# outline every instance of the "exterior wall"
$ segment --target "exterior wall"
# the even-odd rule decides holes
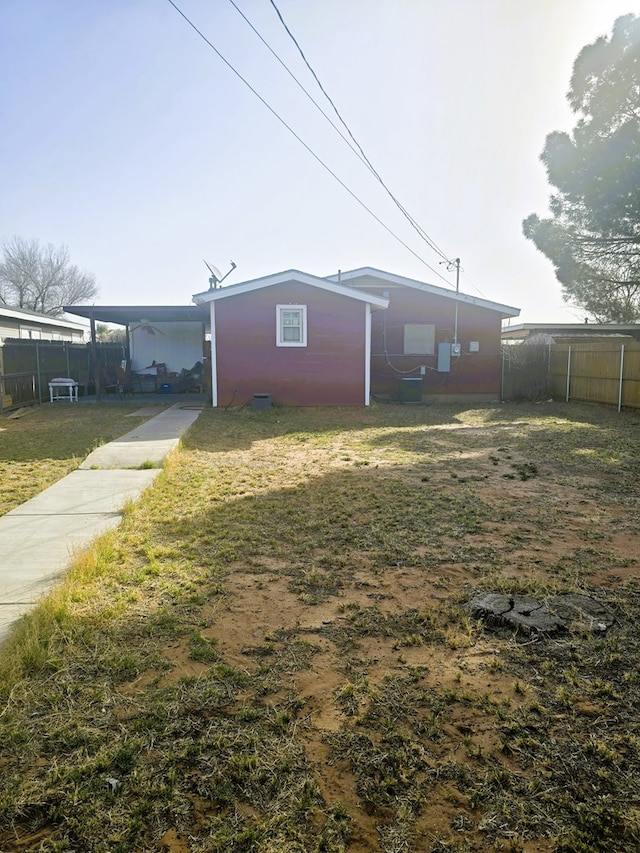
[[[131,365],[133,370],[140,370],[150,365],[153,361],[166,364],[168,372],[180,373],[182,369],[190,370],[197,361],[203,362],[204,332],[204,324],[197,322],[174,322],[162,323],[151,323],[154,335],[142,328],[134,328],[130,334]]]
[[[458,395],[471,395],[496,399],[500,392],[501,364],[501,316],[499,312],[458,301],[457,338],[461,345],[462,355],[451,358],[451,370],[447,373],[437,372],[437,359],[438,343],[454,341],[456,303],[453,299],[422,293],[411,288],[367,284],[366,290],[377,295],[388,294],[390,302],[387,310],[373,314],[372,327],[371,391],[373,395],[396,398],[401,394],[401,376],[420,377],[420,367],[425,366],[425,374],[422,378],[422,396],[440,399]],[[404,326],[408,324],[435,324],[435,355],[404,355]],[[470,341],[478,341],[479,352],[469,352]]]
[[[50,340],[82,343],[85,335],[82,331],[65,328],[61,326],[49,326],[40,322],[37,318],[20,320],[15,318],[0,316],[0,339]]]
[[[303,284],[291,282],[232,296],[212,302],[212,382],[214,406],[241,405],[258,393],[270,393],[273,402],[285,405],[331,405],[360,406],[365,404],[366,372],[366,333],[367,303]],[[307,347],[276,346],[276,306],[280,304],[299,304],[307,306]]]

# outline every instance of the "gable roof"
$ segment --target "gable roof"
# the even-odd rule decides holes
[[[232,296],[248,293],[280,284],[285,284],[293,282],[303,284],[370,304],[373,308],[386,308],[388,304],[388,299],[370,294],[331,280],[327,278],[322,278],[297,270],[289,270],[207,291],[193,295],[193,301],[198,305],[217,301]]]
[[[512,317],[520,315],[520,309],[491,301],[470,296],[466,294],[416,280],[370,267],[365,267],[325,277],[329,281],[349,282],[353,287],[355,281],[359,281],[358,287],[377,286],[389,285],[412,288],[433,295],[498,312],[505,317]]]

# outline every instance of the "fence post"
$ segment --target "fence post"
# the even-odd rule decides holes
[[[42,385],[41,381],[40,358],[40,350],[38,341],[36,340],[35,348],[36,350],[36,367],[37,379],[38,401],[41,405],[42,402]],[[34,390],[34,399],[35,397],[35,388]]]
[[[570,382],[571,360],[571,345],[569,345],[568,350],[567,367],[566,390],[566,402],[569,402],[570,396]]]
[[[623,382],[624,360],[625,349],[625,345],[621,344],[620,363],[619,389],[618,398],[618,413],[620,413],[622,404]]]

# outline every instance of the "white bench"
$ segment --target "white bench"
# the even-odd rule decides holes
[[[55,378],[49,381],[50,402],[52,403],[56,400],[65,399],[71,402],[78,402],[78,382],[67,377]]]

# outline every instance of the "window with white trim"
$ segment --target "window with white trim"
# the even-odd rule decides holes
[[[307,306],[303,305],[276,305],[276,312],[277,327],[276,342],[277,346],[292,347],[307,347]]]
[[[433,355],[435,352],[435,325],[431,324],[405,324],[404,329],[404,354],[410,354]]]
[[[19,334],[20,339],[37,340],[42,339],[42,333],[40,328],[24,326],[20,325]]]

